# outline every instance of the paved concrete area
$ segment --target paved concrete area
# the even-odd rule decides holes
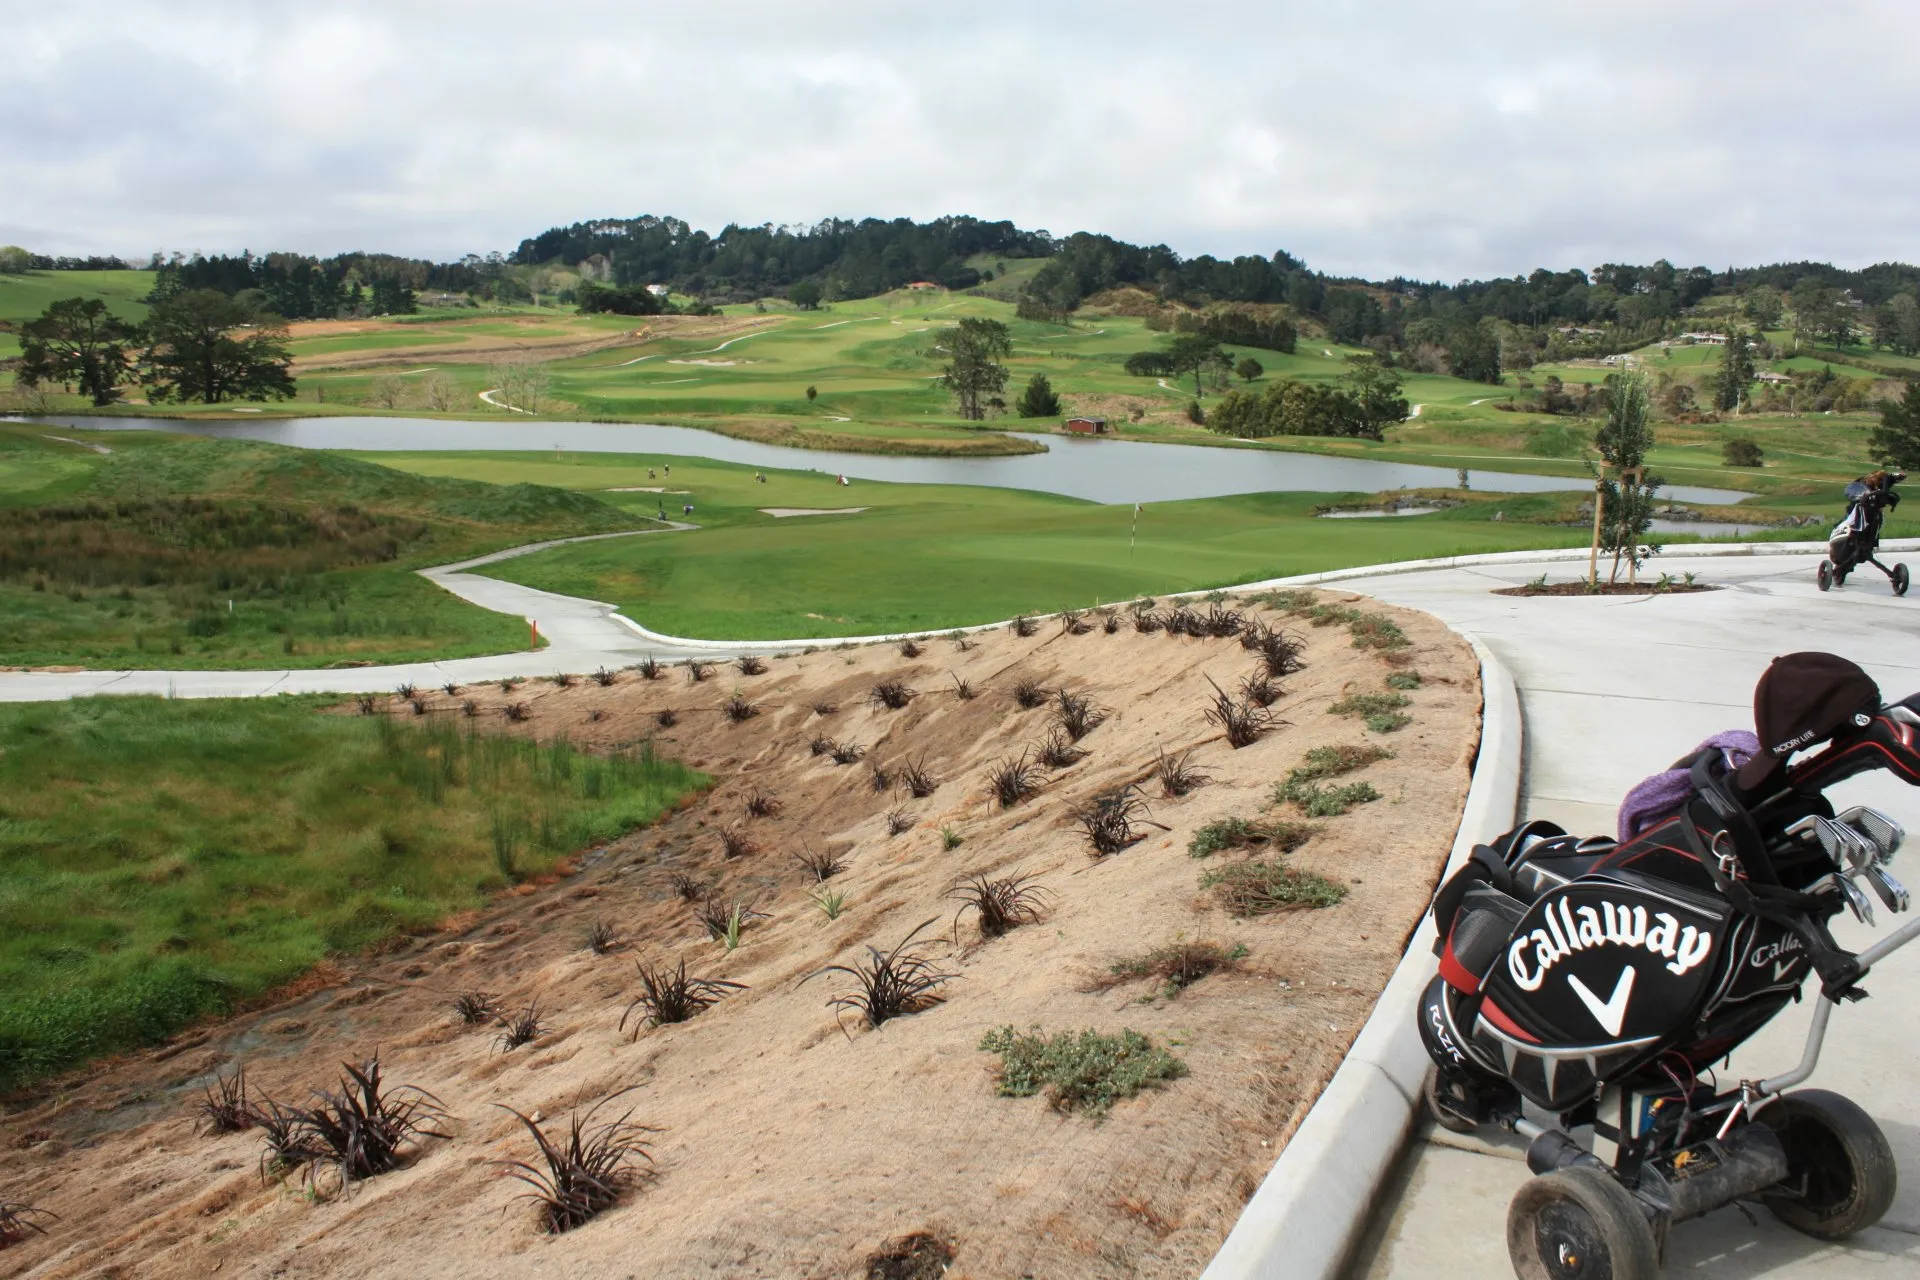
[[[1340,582],[1337,586],[1430,612],[1494,650],[1515,676],[1526,723],[1522,815],[1550,818],[1577,832],[1612,832],[1616,802],[1631,786],[1723,728],[1751,727],[1751,688],[1772,656],[1813,648],[1846,655],[1870,671],[1889,700],[1920,690],[1920,598],[1895,599],[1882,579],[1860,575],[1846,588],[1823,596],[1813,583],[1817,556],[1668,558],[1657,569],[1724,586],[1722,590],[1683,596],[1521,599],[1490,594],[1552,568],[1555,580],[1576,576],[1574,564],[1480,566]],[[1674,1228],[1665,1273],[1712,1278],[1920,1276],[1920,1023],[1910,1013],[1920,999],[1920,943],[1885,960],[1866,985],[1876,998],[1836,1012],[1813,1084],[1847,1094],[1871,1112],[1887,1132],[1907,1181],[1882,1226],[1835,1247],[1790,1232],[1761,1210],[1754,1226],[1735,1208]],[[1365,1280],[1509,1276],[1503,1229],[1509,1198],[1528,1175],[1519,1142],[1480,1143],[1422,1129],[1383,1199],[1351,1274]],[[1811,1003],[1790,1010],[1734,1057],[1727,1079],[1772,1074],[1798,1061]],[[1882,774],[1852,780],[1831,793],[1837,804],[1870,803],[1888,812],[1920,837],[1920,794]],[[1877,932],[1843,917],[1842,942],[1858,948],[1888,928],[1884,911]],[[1911,884],[1920,883],[1920,859],[1908,851],[1892,868]]]

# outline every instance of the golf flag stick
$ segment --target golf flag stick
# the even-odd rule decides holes
[[[1133,553],[1137,535],[1138,522],[1141,511],[1141,505],[1137,503],[1133,515],[1133,521],[1129,547],[1130,557]]]

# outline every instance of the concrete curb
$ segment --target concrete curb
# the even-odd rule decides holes
[[[1432,975],[1434,928],[1424,917],[1373,1011],[1333,1077],[1275,1163],[1203,1275],[1201,1280],[1333,1280],[1342,1272],[1367,1223],[1379,1191],[1403,1149],[1414,1118],[1428,1062],[1415,1023],[1418,997]],[[1482,735],[1467,799],[1444,875],[1450,874],[1469,857],[1472,847],[1513,826],[1518,810],[1523,758],[1523,722],[1515,683],[1504,665],[1480,642],[1468,636],[1479,659],[1483,693]]]

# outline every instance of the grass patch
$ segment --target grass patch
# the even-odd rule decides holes
[[[1097,1119],[1105,1116],[1114,1103],[1188,1074],[1185,1063],[1141,1034],[1126,1028],[1117,1035],[1104,1035],[1092,1030],[1056,1033],[1049,1038],[1037,1027],[1024,1034],[1009,1026],[988,1032],[979,1043],[982,1051],[1000,1054],[996,1091],[1004,1097],[1028,1097],[1044,1092],[1054,1109],[1064,1112],[1080,1111]]]
[[[1411,722],[1411,717],[1399,709],[1410,704],[1410,699],[1401,691],[1350,694],[1329,706],[1329,713],[1360,718],[1370,731],[1383,734],[1396,731]]]
[[[1324,818],[1343,815],[1359,804],[1371,802],[1380,798],[1380,793],[1369,783],[1361,781],[1338,786],[1325,786],[1314,783],[1293,784],[1283,783],[1276,790],[1276,799],[1294,804],[1308,817]]]
[[[1394,711],[1409,705],[1411,700],[1403,693],[1395,691],[1354,693],[1349,694],[1328,706],[1329,713],[1337,715],[1367,717]]]
[[[1234,968],[1247,954],[1247,949],[1242,943],[1229,946],[1210,940],[1171,943],[1119,961],[1110,966],[1108,975],[1099,985],[1103,987],[1136,980],[1155,979],[1160,983],[1160,994],[1169,999],[1176,997],[1189,986],[1214,973]]]
[[[1252,916],[1291,910],[1331,907],[1343,900],[1348,890],[1321,876],[1289,867],[1279,859],[1235,863],[1204,873],[1200,881],[1200,889],[1213,890],[1220,901],[1235,915]]]
[[[832,475],[768,471],[768,485],[754,482],[754,468],[688,458],[674,460],[673,481],[690,489],[703,528],[689,533],[576,544],[484,566],[478,572],[552,591],[616,603],[625,615],[675,635],[744,640],[940,631],[1025,616],[1028,633],[1040,635],[1040,617],[1095,604],[1228,582],[1415,557],[1573,544],[1579,531],[1463,517],[1437,526],[1405,521],[1328,521],[1311,514],[1326,495],[1278,492],[1148,505],[1130,556],[1131,506],[1095,504],[1019,490],[859,481],[860,514],[823,521],[778,520],[759,513],[769,504],[833,508],[849,501]],[[575,453],[564,458],[443,453],[382,456],[383,461],[432,474],[531,479],[598,492],[647,482],[646,464],[658,459]],[[1283,638],[1267,658],[1277,679],[1298,661]],[[1120,621],[1163,631],[1161,616],[1135,612]],[[1204,606],[1181,619],[1212,627]]]
[[[158,1042],[201,1014],[227,1009],[295,977],[331,953],[353,953],[476,906],[517,875],[546,873],[565,855],[653,820],[706,779],[645,749],[615,757],[588,756],[566,745],[473,735],[459,722],[316,714],[321,698],[204,701],[116,698],[0,707],[0,1090],[13,1088],[107,1052]]]
[[[1304,844],[1316,831],[1311,825],[1281,820],[1254,820],[1233,817],[1206,824],[1196,831],[1189,844],[1189,855],[1195,858],[1205,858],[1219,852],[1263,844],[1280,853],[1290,852]]]
[[[1259,598],[1260,602],[1293,616],[1302,617],[1315,627],[1342,625],[1348,630],[1354,648],[1388,653],[1408,648],[1412,643],[1397,625],[1384,615],[1346,605],[1319,601],[1310,591],[1290,590],[1271,592]]]
[[[421,477],[339,455],[235,440],[183,440],[141,433],[114,433],[110,453],[75,462],[65,456],[78,450],[23,428],[0,427],[0,454],[55,479],[70,469],[64,484],[0,495],[0,665],[71,663],[133,667],[323,666],[336,661],[397,661],[498,652],[527,646],[525,622],[475,607],[412,573],[413,569],[539,539],[643,527],[650,523],[589,495],[555,488]]]
[[[1277,798],[1283,801],[1291,799],[1285,790],[1317,781],[1350,773],[1373,763],[1394,757],[1392,751],[1373,745],[1356,746],[1343,744],[1313,748],[1306,753],[1303,764],[1291,770]]]

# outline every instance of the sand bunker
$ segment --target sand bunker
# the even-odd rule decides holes
[[[862,506],[833,509],[775,508],[760,508],[761,512],[777,518],[784,518],[802,516],[845,514],[861,513],[870,508]]]
[[[692,365],[714,367],[728,367],[748,363],[749,361],[729,359],[718,360],[704,359],[670,359],[665,363],[677,365]]]
[[[299,996],[18,1101],[0,1128],[0,1191],[60,1214],[48,1233],[0,1253],[0,1276],[360,1276],[861,1277],[884,1242],[925,1231],[952,1243],[952,1278],[1192,1277],[1200,1272],[1369,1012],[1430,894],[1455,829],[1476,745],[1480,690],[1468,648],[1427,616],[1384,609],[1413,642],[1391,667],[1336,626],[1302,631],[1310,644],[1274,709],[1285,725],[1237,751],[1202,716],[1214,682],[1231,690],[1256,664],[1237,641],[1148,634],[992,631],[965,649],[941,639],[910,660],[891,645],[771,659],[764,675],[721,666],[699,684],[676,666],[652,682],[625,671],[611,688],[538,682],[431,695],[430,712],[488,732],[559,736],[602,750],[649,740],[712,773],[718,785],[661,824],[590,852],[569,879],[511,896],[483,915],[315,974]],[[242,1060],[257,1091],[294,1102],[376,1051],[390,1081],[431,1089],[457,1120],[408,1165],[331,1200],[259,1177],[260,1135],[197,1135],[190,1109],[211,1073]],[[1291,861],[1347,887],[1345,901],[1325,909],[1238,919],[1197,878],[1247,855],[1188,856],[1195,829],[1218,818],[1271,816],[1270,791],[1312,746],[1367,743],[1396,753],[1358,772],[1381,796],[1317,827]],[[534,1156],[507,1103],[563,1131],[568,1109],[628,1089],[635,1120],[655,1126],[651,1180],[578,1231],[545,1238],[496,1161]],[[984,1032],[1031,1027],[1141,1031],[1183,1058],[1188,1075],[1116,1106],[1103,1123],[997,1094]],[[926,955],[954,976],[940,1004],[869,1031],[825,1006],[847,983],[820,969],[890,948],[928,919]],[[1012,691],[1023,677],[1083,693],[1112,713],[1081,740],[1085,760],[1047,773],[1038,796],[1004,811],[987,794],[987,767],[1045,737],[1051,712],[1020,707]],[[683,961],[694,974],[747,984],[688,1022],[637,1033],[618,1024],[636,990],[635,965]],[[985,942],[950,894],[962,876],[1033,873],[1051,894],[1047,919]],[[1148,981],[1101,985],[1115,961],[1179,939],[1244,945],[1245,959],[1169,998]],[[1138,781],[1158,826],[1126,850],[1094,861],[1067,807]],[[450,1015],[455,994],[489,990],[515,1010],[537,1000],[548,1034],[508,1052]],[[1400,671],[1418,671],[1404,729],[1380,736],[1327,707]],[[679,884],[756,910],[736,951],[709,940]],[[1156,752],[1188,750],[1210,783],[1169,800],[1152,779]],[[846,894],[843,913],[829,921],[795,855],[809,849],[845,862],[825,887]],[[919,761],[939,786],[922,800],[874,779]],[[886,710],[868,696],[887,677],[917,691],[904,710]],[[613,924],[625,946],[598,956],[584,945],[595,921]],[[865,748],[843,767],[808,746],[818,736]],[[737,692],[758,712],[735,724],[720,709]],[[724,858],[719,835],[733,827],[752,850]],[[756,790],[778,802],[772,817],[746,815]],[[524,725],[501,715],[509,701],[532,708]]]

